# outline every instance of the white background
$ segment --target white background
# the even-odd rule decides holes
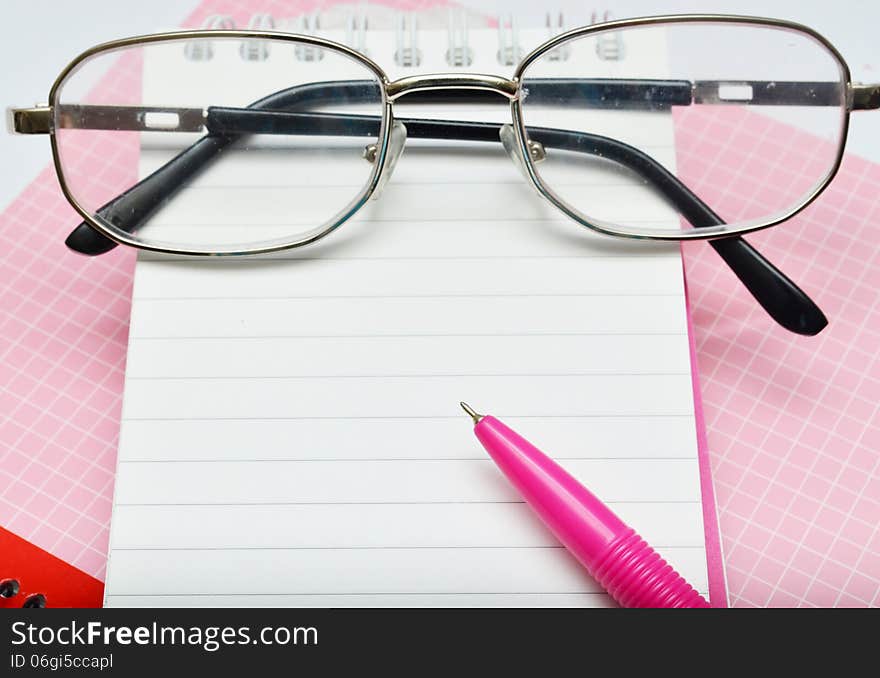
[[[77,0],[73,2],[13,2],[2,0],[0,14],[5,34],[0,46],[0,107],[26,106],[45,101],[49,87],[61,68],[76,54],[96,43],[124,36],[172,28],[177,25],[199,4],[199,0]],[[550,3],[521,0],[505,3],[494,0],[469,0],[465,5],[488,13],[515,12],[527,24],[542,25],[546,9],[565,12],[569,27],[588,23],[591,9],[612,7],[616,18],[649,14],[685,12],[710,12],[752,14],[787,18],[805,23],[819,30],[839,48],[849,63],[855,81],[880,81],[880,2],[876,0],[778,0],[761,2],[753,0],[722,1],[644,0],[560,0]],[[0,131],[0,208],[5,207],[51,159],[46,138],[15,136]],[[853,116],[848,150],[880,162],[880,111],[860,113]]]

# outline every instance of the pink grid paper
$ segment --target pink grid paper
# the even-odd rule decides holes
[[[848,155],[839,175],[818,201],[795,219],[749,238],[757,247],[820,302],[831,323],[817,338],[797,338],[773,324],[709,248],[696,243],[684,246],[702,392],[732,605],[874,606],[880,603],[880,475],[880,361],[876,352],[880,336],[880,166]],[[727,218],[736,218],[757,208],[764,212],[781,192],[791,199],[802,193],[810,167],[826,154],[828,145],[805,133],[755,113],[730,113],[683,108],[675,114],[679,174]],[[735,174],[706,157],[737,157],[739,171]],[[705,153],[715,146],[720,156]]]
[[[684,248],[708,435],[732,603],[736,605],[876,605],[880,600],[880,563],[878,449],[880,441],[880,366],[872,349],[878,345],[878,203],[870,200],[880,185],[880,166],[849,156],[831,190],[798,219],[752,238],[759,248],[819,299],[833,323],[818,339],[796,338],[773,326],[711,250],[697,243]],[[10,414],[0,425],[0,439],[4,446],[0,476],[0,523],[96,576],[103,576],[126,340],[132,258],[122,252],[88,261],[68,254],[59,238],[77,220],[60,198],[52,172],[45,172],[0,218],[0,234],[7,251],[4,258],[4,306],[0,335],[10,345],[2,350],[3,411]],[[811,147],[789,128],[755,128],[755,120],[706,121],[687,110],[675,120],[682,174],[702,195],[722,200],[725,216],[761,199],[758,191],[736,196],[722,167],[706,166],[692,150],[696,144],[726,142],[728,151],[742,145],[737,140],[756,133],[779,144],[774,154],[749,158],[751,172],[804,167],[778,152]],[[282,15],[312,8],[307,3],[225,1],[205,2],[187,23],[195,26],[209,13],[232,14],[242,26],[252,12],[267,11]],[[70,421],[94,422],[86,433]],[[54,384],[57,372],[70,382]]]

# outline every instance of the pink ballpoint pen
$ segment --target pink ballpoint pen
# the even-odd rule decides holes
[[[496,418],[478,414],[463,401],[460,406],[473,418],[475,434],[489,454],[526,501],[560,541],[621,606],[662,608],[709,607],[708,602],[640,537],[589,491],[562,468],[527,441]]]

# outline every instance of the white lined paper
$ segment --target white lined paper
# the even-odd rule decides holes
[[[708,587],[681,263],[677,248],[611,240],[587,233],[535,197],[498,146],[428,143],[408,148],[384,194],[324,242],[262,261],[156,261],[145,255],[137,265],[106,597],[106,605],[609,605],[605,595],[522,504],[476,441],[457,401],[464,399],[499,416],[565,464],[566,468],[606,501],[704,594]],[[179,224],[193,234],[214,227],[227,233],[313,223],[309,209],[290,213],[305,175],[300,166],[279,179],[277,158],[245,177],[219,162],[177,208],[173,203],[159,214],[160,228]],[[626,203],[632,220],[667,219],[617,178],[589,170],[576,180],[602,186],[606,200]],[[233,199],[219,220],[205,218],[205,208],[241,183],[268,196],[260,215],[237,211]],[[672,152],[671,122],[650,113],[644,130],[656,155],[669,160]],[[501,104],[467,112],[464,118],[505,119]],[[328,179],[327,196],[350,190],[352,176]],[[158,161],[146,152],[142,171]]]

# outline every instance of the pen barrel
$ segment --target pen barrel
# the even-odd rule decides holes
[[[602,502],[560,466],[527,441],[494,417],[486,416],[475,426],[475,434],[498,466],[526,501],[553,533],[620,605],[627,607],[708,607],[708,603],[663,559],[639,536]]]
[[[591,573],[597,561],[628,527],[611,510],[563,468],[502,422],[491,416],[486,416],[475,426],[475,434],[503,473],[550,530]]]
[[[708,608],[708,602],[633,530],[628,528],[609,545],[607,550],[595,563],[591,572],[594,577],[621,606],[637,608]]]

